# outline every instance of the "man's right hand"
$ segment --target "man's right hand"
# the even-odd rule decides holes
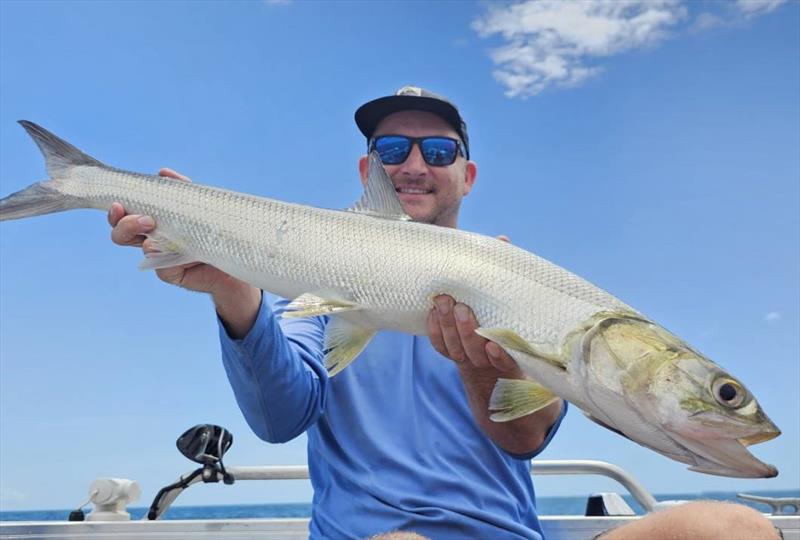
[[[218,313],[233,338],[240,338],[247,334],[255,321],[261,301],[261,291],[208,264],[197,262],[156,270],[156,274],[164,282],[195,291],[208,293],[212,295]],[[152,217],[127,213],[120,203],[114,202],[108,212],[108,220],[112,228],[111,238],[114,243],[123,246],[142,247],[145,255],[156,251],[151,240],[145,236],[155,230],[156,224]],[[188,182],[190,179],[168,168],[162,168],[158,174],[162,176]]]

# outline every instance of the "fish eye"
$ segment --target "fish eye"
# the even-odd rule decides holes
[[[747,397],[747,394],[743,387],[736,381],[732,379],[724,377],[720,377],[713,382],[712,387],[712,393],[717,402],[724,406],[732,408],[739,408],[744,402]]]

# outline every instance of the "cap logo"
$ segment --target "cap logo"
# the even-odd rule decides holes
[[[404,95],[410,95],[420,97],[422,96],[422,89],[418,87],[414,86],[404,86],[395,93],[399,96]]]

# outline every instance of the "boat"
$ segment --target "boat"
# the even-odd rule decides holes
[[[164,520],[160,519],[181,493],[195,484],[220,482],[301,480],[309,478],[308,468],[304,466],[224,466],[222,457],[232,443],[232,436],[224,428],[207,424],[193,427],[178,438],[179,451],[202,466],[183,475],[175,482],[161,489],[156,495],[146,515],[140,520],[132,520],[125,508],[141,494],[138,485],[134,480],[106,478],[97,479],[90,485],[90,501],[96,506],[86,517],[79,508],[63,521],[14,521],[0,522],[0,540],[46,540],[63,539],[112,540],[123,538],[127,540],[179,539],[184,538],[234,540],[270,539],[291,540],[308,539],[309,518],[267,518]],[[617,491],[589,494],[584,515],[544,515],[539,517],[546,540],[590,540],[603,531],[641,518]],[[658,501],[634,476],[618,465],[597,460],[533,460],[531,467],[532,475],[598,475],[613,479],[648,513],[671,507],[686,501]],[[776,498],[739,494],[741,498],[770,505],[773,510],[764,516],[782,532],[784,540],[800,540],[800,498]]]

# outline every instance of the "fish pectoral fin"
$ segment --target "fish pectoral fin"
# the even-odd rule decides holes
[[[339,299],[324,298],[311,293],[307,293],[298,297],[286,306],[286,311],[281,315],[286,318],[301,318],[335,314],[359,309],[358,304]]]
[[[381,161],[376,152],[372,151],[368,158],[368,176],[364,192],[360,200],[347,210],[381,218],[401,220],[411,220],[402,207],[393,182],[386,172]]]
[[[498,379],[490,398],[489,411],[495,411],[489,418],[495,422],[507,422],[536,412],[556,401],[558,397],[545,387],[529,379]]]
[[[541,360],[561,369],[566,370],[567,363],[558,355],[542,351],[531,344],[512,330],[501,328],[486,328],[480,327],[475,330],[476,333],[488,340],[496,343],[505,349],[514,350]]]
[[[357,325],[343,318],[335,318],[326,326],[325,343],[325,366],[330,377],[334,376],[350,364],[364,349],[375,334],[377,330]]]
[[[156,231],[147,235],[152,243],[152,247],[156,250],[147,253],[139,265],[139,270],[151,270],[172,267],[197,262],[196,258],[188,254],[182,253],[178,245],[172,240]]]

